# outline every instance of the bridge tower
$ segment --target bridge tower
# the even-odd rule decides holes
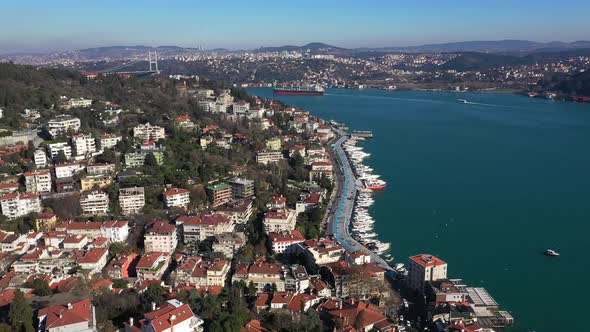
[[[149,51],[148,53],[149,69],[150,72],[154,72],[159,73],[158,64],[158,59],[157,52],[155,51],[153,52]]]

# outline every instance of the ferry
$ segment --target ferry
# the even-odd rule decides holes
[[[320,96],[324,95],[324,90],[321,86],[317,85],[307,85],[303,86],[278,87],[273,89],[273,93],[279,95],[288,95],[309,96]]]
[[[561,255],[557,252],[551,249],[547,249],[544,253],[545,255],[550,256],[559,256]]]

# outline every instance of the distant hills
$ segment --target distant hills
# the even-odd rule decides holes
[[[326,44],[317,42],[313,42],[302,46],[287,45],[275,47],[261,47],[253,51],[260,52],[281,52],[285,51],[298,52],[305,52],[309,51],[313,53],[327,53],[325,54],[333,53],[348,52],[353,51],[347,49]]]

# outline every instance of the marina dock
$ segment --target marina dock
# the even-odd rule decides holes
[[[336,160],[339,166],[336,171],[337,179],[337,194],[333,213],[328,217],[328,226],[327,233],[334,236],[337,241],[347,250],[352,251],[362,250],[371,256],[371,262],[376,264],[387,270],[392,270],[388,263],[378,255],[361,244],[351,236],[349,230],[357,193],[363,186],[362,182],[356,178],[352,170],[351,165],[341,145],[349,139],[348,134],[338,129],[337,131],[340,137],[333,145]]]

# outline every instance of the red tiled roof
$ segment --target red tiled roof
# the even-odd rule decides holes
[[[303,201],[307,204],[312,204],[316,205],[320,203],[320,201],[321,195],[318,193],[313,193]]]
[[[181,194],[189,194],[190,192],[189,190],[182,188],[174,188],[164,191],[163,195],[168,196],[176,195]]]
[[[432,255],[423,254],[419,255],[411,256],[410,259],[411,260],[420,265],[424,267],[429,267],[436,266],[445,265],[446,263],[437,257]]]
[[[269,236],[273,244],[274,243],[286,242],[290,243],[293,242],[293,243],[306,241],[305,240],[305,238],[303,234],[298,230],[294,230],[288,233],[277,233],[273,232],[269,234]]]
[[[223,223],[230,223],[231,221],[228,216],[220,214],[200,214],[193,217],[189,217],[184,220],[184,225],[194,225],[192,226],[201,225],[215,225]]]
[[[173,225],[165,221],[155,221],[148,227],[147,232],[152,233],[168,234],[176,232],[176,227]]]
[[[159,252],[151,252],[143,255],[138,262],[136,268],[142,268],[147,269],[151,268],[158,262],[160,258],[166,255],[165,253]]]
[[[193,318],[194,314],[188,304],[184,304],[178,307],[171,304],[167,303],[161,307],[157,310],[144,314],[144,317],[150,321],[155,331],[156,332],[161,332],[170,328],[171,326],[171,317],[174,316],[176,320],[173,320],[174,324],[178,324],[186,320]]]
[[[93,307],[89,298],[78,302],[64,305],[55,305],[45,308],[39,310],[38,316],[40,319],[45,316],[45,329],[51,329],[67,326],[73,324],[90,321],[92,319],[93,311]]]
[[[85,255],[81,258],[76,261],[79,263],[97,263],[104,257],[108,254],[108,248],[102,248],[98,247],[100,248],[94,248],[87,251]]]
[[[24,199],[39,198],[40,196],[40,194],[36,193],[8,193],[0,197],[0,201],[5,200],[13,199],[17,199],[17,198],[22,200]]]

